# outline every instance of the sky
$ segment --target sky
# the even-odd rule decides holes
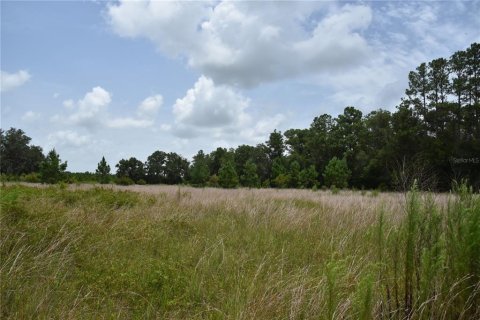
[[[219,147],[235,147],[242,144],[256,145],[265,141],[273,129],[307,128],[315,116],[327,113],[336,117],[347,106],[354,106],[366,114],[379,108],[395,111],[408,84],[408,73],[422,63],[466,49],[472,42],[480,42],[480,1],[354,1],[203,1],[189,2],[159,1],[65,1],[1,1],[1,128],[21,128],[45,153],[54,148],[68,164],[68,171],[94,171],[103,155],[112,167],[122,158],[134,157],[143,161],[156,150],[176,152],[190,159],[200,149],[209,152]]]

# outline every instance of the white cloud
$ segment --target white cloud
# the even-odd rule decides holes
[[[137,117],[113,117],[108,109],[112,101],[112,94],[100,86],[96,86],[90,91],[86,93],[84,97],[76,102],[72,99],[64,100],[63,105],[71,114],[64,116],[58,114],[51,117],[51,121],[60,124],[64,123],[82,127],[92,130],[104,127],[120,129],[127,128],[142,128],[151,127],[154,123],[154,118],[163,102],[163,98],[159,94],[147,97],[140,103],[136,109]]]
[[[0,82],[1,83],[0,90],[1,92],[5,92],[21,86],[31,79],[31,75],[27,72],[29,71],[21,70],[15,73],[9,73],[2,70],[0,73],[1,73]]]
[[[272,118],[264,119],[259,120],[252,128],[247,128],[243,129],[240,133],[241,136],[251,143],[259,143],[264,142],[270,133],[279,128],[279,126],[285,122],[286,118],[283,114],[275,114]]]
[[[111,128],[144,128],[149,127],[153,125],[153,121],[152,120],[148,120],[131,118],[117,118],[113,119],[107,120],[107,126]]]
[[[84,97],[77,102],[74,108],[75,112],[69,116],[69,120],[74,124],[86,127],[91,129],[102,125],[106,116],[106,109],[111,101],[111,94],[100,86],[98,86],[93,88],[90,92],[86,93]],[[67,99],[65,106],[67,107],[71,105]]]
[[[48,139],[51,144],[60,146],[75,147],[80,147],[91,143],[91,137],[86,135],[81,135],[74,131],[68,130],[63,131],[58,131],[54,133],[48,135]]]
[[[137,114],[141,117],[154,117],[158,112],[163,103],[163,98],[161,95],[157,94],[146,98],[142,102],[138,107]]]
[[[248,120],[248,116],[245,111],[249,104],[249,100],[231,88],[224,85],[219,86],[215,86],[213,80],[202,75],[197,81],[192,89],[189,89],[184,97],[177,100],[173,107],[173,112],[177,123],[189,126],[213,128],[237,126]]]
[[[265,141],[267,135],[285,121],[285,115],[277,114],[272,117],[268,116],[254,116],[249,112],[250,100],[232,87],[225,85],[215,85],[213,80],[202,75],[192,88],[188,90],[183,98],[177,99],[172,109],[175,120],[175,126],[163,125],[159,128],[164,131],[170,131],[176,136],[184,140],[195,139],[202,143],[208,142],[213,149],[220,143],[225,146],[234,146],[244,143],[256,144]]]
[[[32,111],[28,111],[21,117],[22,121],[27,122],[33,122],[39,119],[40,118],[40,114],[36,113]]]
[[[334,6],[323,18],[312,27],[307,25],[312,23],[311,16],[324,14],[325,3],[300,3],[290,2],[272,3],[223,1],[218,3],[202,2],[169,2],[157,1],[137,2],[121,1],[108,7],[109,21],[114,31],[121,36],[149,38],[160,50],[170,55],[186,57],[189,65],[199,70],[217,83],[236,84],[243,86],[254,86],[260,83],[285,78],[353,65],[365,59],[369,46],[360,33],[370,25],[372,17],[370,8],[363,5],[345,5],[338,9]]]

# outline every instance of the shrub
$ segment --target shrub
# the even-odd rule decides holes
[[[209,179],[208,183],[206,184],[210,187],[219,187],[219,179],[217,175],[212,175]]]
[[[116,184],[121,185],[133,185],[134,183],[134,181],[128,177],[124,176],[123,176],[116,179]]]
[[[24,175],[21,178],[22,181],[32,183],[38,183],[40,182],[40,178],[38,174],[39,173],[32,173]]]

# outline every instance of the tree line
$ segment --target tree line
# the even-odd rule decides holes
[[[105,183],[112,181],[123,184],[137,183],[142,184],[174,184],[187,183],[195,186],[244,187],[307,188],[322,186],[343,188],[348,187],[358,188],[404,189],[409,187],[415,178],[421,189],[448,190],[453,180],[467,179],[476,189],[480,188],[480,44],[474,42],[468,49],[454,53],[449,59],[441,58],[422,64],[408,74],[409,83],[401,102],[394,112],[380,109],[365,114],[351,105],[336,117],[326,114],[315,117],[308,128],[287,130],[283,132],[275,130],[270,134],[268,140],[255,146],[241,145],[236,148],[219,148],[209,153],[199,150],[191,162],[175,152],[154,151],[144,163],[134,157],[117,162],[115,176],[111,175],[110,168],[104,158],[99,163],[95,174],[84,173],[83,177],[95,177]],[[28,145],[30,140],[21,130],[13,128],[5,132],[1,130],[1,174],[18,175],[40,172],[39,178],[46,182],[43,177],[47,160],[51,162],[58,155],[53,149],[45,158],[40,147]]]

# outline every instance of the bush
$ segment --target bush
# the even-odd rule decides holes
[[[139,185],[145,185],[146,183],[147,182],[143,179],[141,179],[137,181],[136,184]]]
[[[116,179],[116,184],[121,185],[126,185],[124,186],[133,185],[134,183],[134,181],[128,177],[124,176],[123,176]]]
[[[279,174],[273,181],[274,187],[279,188],[286,188],[288,185],[290,180],[290,176],[285,174]]]
[[[334,195],[339,193],[340,190],[334,185],[332,185],[331,188],[332,195],[333,193]]]
[[[217,175],[212,175],[209,179],[208,183],[206,184],[210,187],[219,187],[219,179]]]
[[[24,175],[21,178],[22,181],[32,183],[38,183],[40,182],[40,178],[38,174],[36,173],[32,173]]]

